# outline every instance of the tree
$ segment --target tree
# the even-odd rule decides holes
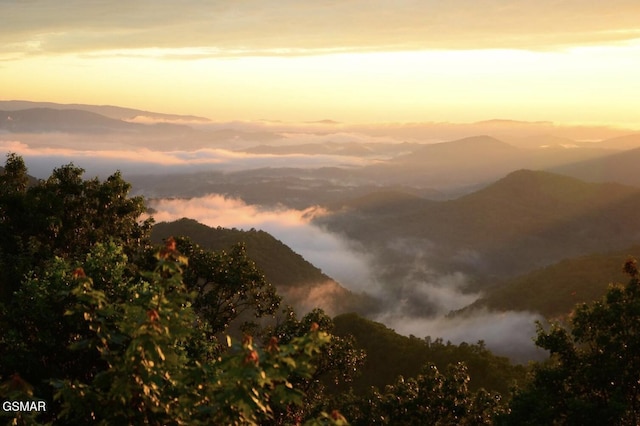
[[[331,337],[314,325],[303,335],[281,344],[272,342],[264,346],[256,345],[249,336],[236,345],[228,338],[228,350],[213,360],[194,358],[188,349],[190,341],[201,337],[193,325],[197,315],[193,305],[195,294],[189,291],[182,278],[188,260],[177,251],[173,240],[168,240],[165,248],[157,253],[157,264],[153,271],[141,273],[138,279],[104,285],[106,281],[122,277],[107,270],[113,259],[86,256],[104,272],[96,281],[87,275],[93,264],[87,261],[88,270],[77,266],[69,273],[70,265],[63,260],[48,276],[54,276],[59,285],[53,292],[69,298],[71,306],[62,316],[77,328],[67,339],[69,353],[82,360],[94,360],[91,364],[78,365],[48,380],[55,390],[52,404],[42,420],[73,424],[227,424],[231,425],[264,424],[274,419],[274,406],[301,406],[306,398],[304,391],[293,385],[294,379],[311,378],[315,370],[315,361]],[[27,382],[14,374],[0,386],[1,396],[20,399],[40,397]],[[317,418],[309,420],[309,424],[348,424],[338,413],[321,413]],[[122,248],[114,247],[112,252],[121,254]],[[21,391],[13,383],[24,383]]]
[[[3,332],[0,336],[0,375],[7,376],[17,372],[27,381],[33,384],[34,390],[41,397],[52,402],[52,391],[47,382],[51,377],[65,377],[84,380],[104,365],[96,354],[87,352],[79,353],[68,349],[72,343],[87,338],[89,332],[77,318],[65,316],[65,312],[73,308],[75,302],[72,294],[79,265],[83,265],[83,272],[93,277],[93,286],[111,299],[123,300],[128,296],[129,287],[134,285],[133,278],[127,276],[128,259],[119,245],[110,244],[97,244],[78,263],[55,257],[47,262],[40,273],[25,280],[13,295],[11,303],[4,306],[0,312]]]
[[[536,344],[552,353],[550,361],[536,367],[531,384],[515,394],[511,403],[511,414],[501,420],[503,424],[625,425],[637,425],[640,421],[640,278],[635,260],[628,260],[622,269],[631,277],[626,286],[612,285],[601,301],[577,306],[567,327],[555,322],[547,332],[539,323]]]
[[[274,406],[274,424],[290,424],[302,419],[311,418],[337,407],[341,394],[341,389],[347,388],[358,374],[366,358],[366,352],[356,348],[354,340],[351,336],[342,337],[331,334],[334,326],[332,319],[320,309],[314,309],[299,320],[292,308],[288,307],[283,310],[283,316],[274,327],[269,327],[261,331],[265,345],[287,344],[306,335],[309,329],[316,329],[321,332],[328,333],[331,337],[322,350],[314,360],[315,371],[310,375],[292,377],[291,382],[296,388],[302,390],[307,396],[303,404],[295,406],[290,404]]]
[[[102,182],[97,179],[83,180],[84,170],[71,164],[55,169],[49,178],[28,187],[27,171],[22,158],[9,153],[0,182],[0,302],[8,302],[23,280],[43,267],[45,263],[55,256],[67,259],[78,259],[83,257],[94,244],[112,241],[121,245],[128,256],[135,256],[147,243],[152,220],[140,221],[140,217],[145,211],[144,200],[140,197],[129,197],[130,185],[123,180],[119,172],[115,173]]]
[[[246,319],[243,324],[237,327],[246,332],[253,325],[249,319],[274,314],[278,308],[281,300],[273,286],[268,282],[252,260],[248,258],[243,244],[236,244],[229,252],[223,251],[213,252],[202,248],[186,237],[176,238],[177,248],[190,259],[189,264],[184,273],[185,284],[190,291],[196,292],[194,306],[201,318],[208,323],[210,331],[214,334],[225,332],[232,322],[238,318]]]
[[[31,424],[40,420],[70,424],[264,424],[275,419],[276,407],[298,407],[307,399],[304,390],[293,385],[297,381],[311,380],[324,348],[332,339],[315,324],[286,342],[269,341],[264,345],[255,344],[249,336],[236,344],[228,337],[226,347],[217,341],[214,334],[224,332],[245,310],[259,317],[276,311],[280,299],[239,245],[227,252],[210,253],[185,240],[168,239],[164,248],[149,257],[148,233],[152,220],[140,221],[140,215],[146,211],[141,197],[127,197],[130,187],[117,172],[105,181],[82,179],[83,169],[70,165],[54,170],[50,178],[29,187],[23,184],[27,172],[21,158],[9,155],[5,172],[0,177],[7,185],[0,188],[0,237],[0,271],[0,283],[4,292],[0,304],[0,398],[48,401],[48,411],[43,415],[0,413],[16,424]],[[338,412],[310,417],[309,424],[347,424]],[[190,267],[180,247],[194,257]]]
[[[475,392],[469,390],[469,377],[465,365],[460,363],[450,365],[444,373],[440,372],[434,364],[427,364],[415,378],[407,378],[399,377],[395,384],[386,386],[382,393],[375,388],[368,395],[354,396],[344,401],[342,410],[354,425],[435,425],[492,425],[495,417],[503,411],[503,405],[500,395],[482,390]]]
[[[27,169],[23,159],[14,153],[9,153],[7,156],[3,172],[0,176],[0,190],[2,194],[21,193],[25,192],[29,183],[29,177],[27,173]]]
[[[4,169],[0,176],[0,303],[11,295],[11,291],[17,288],[16,282],[21,275],[15,271],[20,269],[24,260],[19,253],[24,250],[24,243],[16,234],[24,224],[22,219],[27,213],[25,198],[28,180],[27,169],[22,158],[10,152],[7,157]]]

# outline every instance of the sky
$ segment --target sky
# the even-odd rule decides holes
[[[578,124],[602,124],[640,128],[640,79],[640,3],[636,0],[508,0],[399,0],[395,1],[365,0],[281,0],[273,2],[255,0],[217,1],[118,0],[102,1],[78,0],[0,0],[0,98],[67,103],[109,104],[161,112],[199,115],[215,120],[267,120],[300,121],[330,119],[352,123],[391,122],[469,122],[496,118]]]

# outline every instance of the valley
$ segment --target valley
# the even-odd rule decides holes
[[[328,120],[309,123],[220,123],[199,117],[164,114],[114,107],[1,101],[0,144],[25,156],[36,177],[43,177],[48,169],[69,161],[86,169],[87,175],[99,175],[118,168],[133,186],[133,195],[143,195],[158,223],[154,228],[155,242],[170,235],[186,235],[208,249],[221,250],[240,242],[288,304],[305,313],[318,306],[333,316],[352,312],[385,324],[401,334],[473,343],[483,339],[491,350],[519,361],[539,357],[530,341],[536,319],[565,317],[576,303],[600,297],[606,289],[605,277],[618,276],[619,266],[640,242],[640,220],[634,213],[640,206],[640,191],[633,160],[640,149],[640,137],[616,129],[592,128],[592,134],[608,136],[594,142],[570,138],[584,136],[585,129],[500,120],[466,124],[434,124],[376,127],[352,126]],[[608,259],[591,280],[584,276],[589,263],[601,266]],[[492,323],[502,331],[496,334],[485,327]],[[471,131],[487,134],[459,137]]]

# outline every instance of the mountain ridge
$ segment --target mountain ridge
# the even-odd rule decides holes
[[[217,227],[213,228],[188,218],[184,218],[171,222],[162,222],[155,224],[152,230],[152,241],[158,243],[170,236],[185,236],[201,246],[211,250],[227,250],[236,243],[245,243],[247,254],[263,272],[265,276],[275,287],[286,303],[291,304],[301,312],[309,311],[316,307],[321,307],[331,315],[351,311],[363,312],[374,308],[375,302],[368,296],[352,293],[290,248],[267,232],[253,229],[247,231]]]
[[[562,258],[625,247],[640,241],[640,233],[628,231],[640,228],[640,217],[631,213],[640,209],[640,189],[619,184],[587,183],[574,178],[542,171],[521,170],[509,174],[483,189],[453,200],[428,202],[419,208],[396,209],[394,216],[386,214],[388,207],[381,206],[376,210],[354,210],[336,211],[317,220],[332,231],[342,233],[366,246],[370,245],[381,252],[383,258],[395,261],[397,265],[387,265],[396,273],[402,273],[405,254],[389,249],[390,242],[405,239],[414,241],[416,252],[426,251],[432,267],[445,271],[461,271],[475,275],[481,275],[490,281],[499,276],[513,276],[554,262]]]
[[[102,133],[112,131],[132,132],[140,128],[140,125],[111,118],[89,111],[78,109],[68,109],[64,110],[49,108],[31,108],[22,110],[8,111],[0,110],[0,128],[13,133],[36,133],[59,132],[73,132],[82,131],[92,133]]]
[[[185,121],[210,122],[208,118],[191,115],[167,114],[111,105],[102,105],[80,104],[75,103],[69,104],[65,104],[50,102],[41,102],[21,100],[0,100],[0,110],[14,111],[18,110],[38,108],[46,108],[62,110],[74,109],[75,110],[83,110],[96,113],[111,118],[121,120],[130,120],[139,117],[147,117],[172,121]]]
[[[516,310],[537,312],[548,318],[566,318],[577,305],[598,300],[604,296],[608,287],[613,283],[624,284],[630,279],[623,271],[622,265],[629,258],[639,258],[640,246],[637,245],[612,252],[596,253],[570,258],[566,258],[547,266],[502,282],[490,289],[479,299],[460,312],[472,312],[476,309],[488,309],[502,311]]]
[[[629,185],[640,187],[640,174],[637,173],[637,166],[640,162],[640,148],[635,148],[624,151],[613,153],[609,155],[597,158],[559,166],[549,169],[550,171],[572,176],[586,181],[595,182],[617,182]]]

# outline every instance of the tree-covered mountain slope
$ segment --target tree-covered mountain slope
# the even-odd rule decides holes
[[[471,380],[470,384],[473,389],[483,388],[506,393],[515,382],[523,383],[525,376],[525,367],[511,364],[507,358],[497,356],[493,354],[481,344],[472,344],[464,343],[457,345],[439,340],[423,339],[413,336],[404,336],[380,323],[369,320],[354,313],[340,315],[334,318],[333,334],[340,336],[354,336],[356,347],[366,350],[367,357],[359,375],[352,384],[355,391],[363,392],[374,386],[383,389],[385,385],[394,383],[399,376],[415,377],[426,363],[433,363],[441,370],[445,370],[447,365],[463,362],[468,366]]]
[[[567,258],[624,248],[640,242],[640,234],[632,231],[640,228],[640,217],[636,213],[640,207],[640,189],[613,183],[587,183],[577,179],[541,171],[521,170],[509,174],[486,188],[454,200],[438,202],[405,203],[391,197],[387,204],[379,203],[373,208],[362,208],[359,203],[344,203],[349,207],[339,209],[315,220],[333,231],[341,233],[382,254],[388,262],[390,277],[402,273],[419,253],[429,268],[445,272],[462,271],[488,283],[498,279],[525,273]]]
[[[286,303],[291,304],[300,311],[306,312],[316,307],[320,307],[330,314],[335,314],[355,310],[361,312],[372,308],[374,301],[369,297],[352,293],[283,243],[265,231],[255,230],[244,231],[239,229],[211,228],[192,219],[185,218],[172,222],[155,223],[151,236],[153,242],[160,242],[168,236],[187,236],[202,247],[212,250],[226,250],[238,243],[244,243],[248,255],[263,272],[268,281],[273,284]]]
[[[640,162],[640,148],[635,147],[621,152],[615,152],[608,155],[597,158],[567,164],[552,168],[551,171],[567,175],[590,182],[619,182],[627,185],[640,186],[640,175],[637,171],[638,160]],[[630,136],[616,139],[622,142],[627,141],[631,144],[640,141],[640,135],[630,135]]]
[[[622,269],[624,262],[631,257],[640,258],[640,246],[636,246],[614,252],[593,254],[567,259],[546,267],[506,281],[487,291],[485,295],[466,309],[486,308],[502,311],[517,310],[538,312],[548,318],[566,317],[574,309],[577,304],[590,303],[601,298],[606,292],[610,284],[624,283],[627,279]]]

